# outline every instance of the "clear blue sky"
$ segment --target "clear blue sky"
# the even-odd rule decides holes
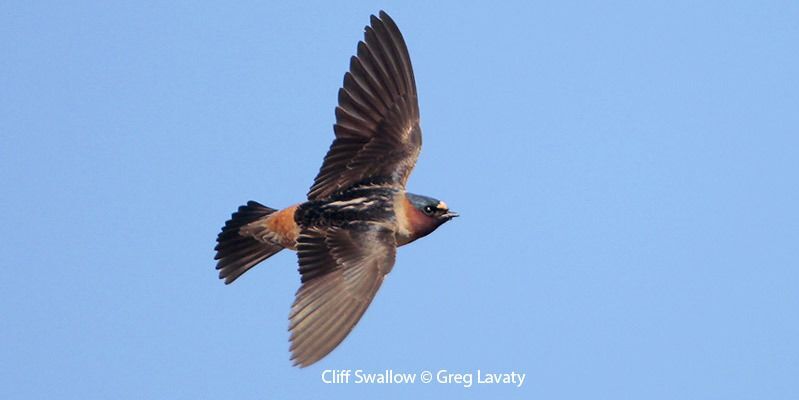
[[[363,2],[278,5],[259,2],[207,3],[5,2],[0,6],[0,213],[3,278],[0,282],[0,399],[280,398],[439,397],[558,399],[786,399],[799,397],[799,167],[799,24],[799,6],[795,1],[705,2],[501,3],[466,5],[461,2]],[[233,210],[249,198],[277,208],[302,200],[331,141],[336,92],[370,14],[384,8],[396,19],[409,45],[420,94],[424,148],[408,190],[440,198],[463,215],[428,237],[400,250],[396,266],[360,324],[336,352],[307,370],[290,367],[286,316],[299,282],[294,254],[284,251],[227,287],[217,280],[212,258],[216,233]],[[516,371],[528,374],[523,388],[424,384],[392,386],[324,385],[319,373],[330,368],[374,371]]]

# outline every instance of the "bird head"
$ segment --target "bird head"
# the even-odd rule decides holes
[[[408,214],[410,225],[414,233],[415,238],[419,238],[427,235],[432,232],[444,223],[454,218],[459,216],[459,214],[450,210],[445,202],[430,197],[408,193],[407,192],[406,197],[411,206],[412,210]]]

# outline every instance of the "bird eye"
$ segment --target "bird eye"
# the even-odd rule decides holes
[[[429,206],[425,206],[423,210],[426,215],[431,215],[434,213],[435,209],[434,207],[427,205]]]

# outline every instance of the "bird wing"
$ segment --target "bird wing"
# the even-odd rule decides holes
[[[371,16],[371,25],[365,28],[364,40],[358,43],[357,56],[351,57],[350,70],[345,74],[343,86],[339,91],[334,130],[336,137],[331,146],[308,194],[308,200],[322,199],[359,184],[372,183],[404,187],[419,155],[422,141],[416,87],[409,54],[402,35],[394,22],[386,13],[381,11],[379,17]]]
[[[310,365],[324,357],[342,342],[363,315],[379,288],[385,276],[392,268],[395,260],[396,244],[394,230],[386,225],[376,222],[353,222],[341,227],[307,228],[302,231],[298,239],[298,255],[302,284],[297,292],[290,316],[291,350],[293,363],[302,367]]]

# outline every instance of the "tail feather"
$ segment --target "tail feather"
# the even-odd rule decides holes
[[[245,205],[241,206],[225,224],[217,239],[215,260],[218,260],[216,268],[219,272],[219,278],[224,280],[225,284],[231,283],[252,267],[283,249],[283,247],[277,244],[260,241],[250,236],[243,236],[239,234],[239,229],[243,226],[263,218],[277,211],[254,201],[250,201]]]

